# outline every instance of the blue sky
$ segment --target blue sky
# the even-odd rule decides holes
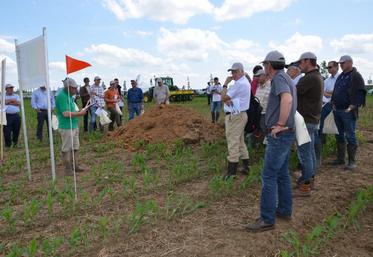
[[[253,67],[262,60],[268,51],[276,49],[283,53],[288,62],[295,60],[302,52],[312,51],[317,55],[319,60],[338,60],[341,55],[349,54],[353,57],[355,65],[366,80],[373,75],[373,21],[370,17],[373,9],[373,1],[365,0],[320,1],[292,0],[157,0],[49,0],[1,0],[0,5],[2,12],[0,19],[0,58],[8,57],[7,81],[17,85],[17,78],[14,49],[15,37],[21,43],[41,34],[43,26],[47,27],[51,85],[55,88],[60,86],[61,79],[65,77],[64,54],[92,63],[92,67],[70,75],[80,83],[84,76],[100,75],[107,85],[113,77],[128,81],[140,74],[146,84],[152,76],[173,76],[177,85],[185,85],[188,77],[193,88],[203,88],[211,75],[218,76],[223,81],[228,74],[226,71],[232,63],[238,61],[242,62],[250,75]]]

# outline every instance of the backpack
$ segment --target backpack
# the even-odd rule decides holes
[[[260,102],[258,98],[256,97],[251,93],[250,100],[250,105],[248,110],[246,111],[248,119],[245,128],[245,133],[252,133],[260,129],[260,123],[261,115],[263,108],[260,104]]]

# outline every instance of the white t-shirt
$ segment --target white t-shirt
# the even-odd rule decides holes
[[[214,102],[218,102],[221,101],[221,94],[220,94],[222,90],[222,86],[219,84],[213,84],[215,85],[211,86],[211,92],[213,93],[212,97],[212,101]]]
[[[241,78],[236,81],[233,85],[229,87],[227,91],[227,95],[231,98],[232,102],[238,101],[237,102],[239,106],[239,108],[238,106],[240,112],[248,110],[250,105],[251,84],[250,83],[245,76],[242,76]],[[229,110],[232,108],[224,104],[224,110]]]
[[[329,91],[327,92],[332,92],[334,90],[334,86],[337,79],[339,75],[339,73],[336,73],[334,77],[332,76],[328,77],[324,82],[324,92]],[[331,98],[331,97],[328,98],[323,95],[323,104],[330,102]]]
[[[299,81],[302,77],[304,75],[300,74],[291,81],[293,81],[293,85],[296,86],[297,86],[297,85]]]

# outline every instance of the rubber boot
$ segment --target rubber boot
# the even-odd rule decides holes
[[[65,170],[64,171],[66,176],[73,176],[74,174],[72,168],[71,156],[71,152],[69,151],[67,152],[61,152],[61,156],[63,164],[65,168]]]
[[[82,172],[84,171],[84,167],[83,169],[79,164],[79,160],[80,160],[79,156],[79,152],[78,150],[74,150],[74,154],[75,166],[75,171],[78,172]]]
[[[337,143],[337,159],[332,162],[331,164],[334,165],[344,165],[345,163],[345,153],[346,145],[343,141],[343,143]]]
[[[355,170],[357,166],[356,163],[355,159],[357,147],[357,145],[352,145],[348,144],[347,146],[348,160],[348,165],[344,168],[347,170],[351,171]]]
[[[228,162],[228,169],[227,173],[224,177],[225,180],[227,180],[232,177],[235,177],[237,172],[238,162]]]
[[[217,123],[219,119],[220,114],[221,113],[217,112],[214,114],[216,115],[215,118],[215,122]]]
[[[212,123],[215,123],[215,112],[211,112]]]
[[[249,174],[249,159],[242,159],[242,165],[240,169],[239,170],[242,174],[247,175]]]

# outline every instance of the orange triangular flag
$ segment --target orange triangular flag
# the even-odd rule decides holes
[[[66,68],[67,74],[69,74],[78,71],[87,67],[91,66],[92,65],[86,62],[75,59],[66,55]]]

